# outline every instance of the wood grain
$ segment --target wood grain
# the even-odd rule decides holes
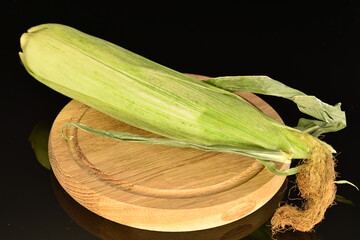
[[[201,150],[116,141],[104,138],[73,128],[66,128],[65,132],[67,136],[72,136],[72,140],[66,141],[62,136],[62,127],[68,122],[76,122],[102,129],[128,132],[151,136],[157,135],[130,126],[105,115],[79,102],[73,100],[61,111],[53,124],[49,142],[49,152],[52,169],[61,186],[80,204],[97,214],[115,222],[134,227],[144,229],[162,231],[190,231],[210,228],[220,226],[232,222],[248,215],[264,205],[280,188],[286,178],[272,175],[257,160],[241,155],[200,151]],[[238,93],[265,113],[277,120],[282,121],[277,113],[265,102],[254,94],[246,93]],[[286,169],[289,165],[283,165],[279,168]]]

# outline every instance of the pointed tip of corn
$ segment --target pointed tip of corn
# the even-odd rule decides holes
[[[51,24],[42,24],[40,25],[34,26],[28,29],[27,32],[23,33],[20,38],[20,44],[23,51],[26,46],[30,35],[30,34],[43,30],[49,28],[50,25],[53,25]]]
[[[23,33],[21,36],[20,41],[20,45],[22,50],[24,51],[25,48],[27,44],[29,35],[27,34],[29,33]]]

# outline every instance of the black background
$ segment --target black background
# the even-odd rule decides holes
[[[29,135],[34,125],[43,120],[53,120],[69,99],[38,83],[23,68],[18,57],[20,35],[30,27],[39,24],[52,22],[65,24],[110,41],[155,61],[182,72],[214,76],[237,75],[267,75],[310,95],[314,95],[331,105],[340,102],[347,115],[348,127],[340,132],[327,134],[323,139],[339,151],[337,167],[341,179],[347,179],[359,186],[359,126],[360,34],[360,8],[346,1],[341,4],[325,5],[285,3],[278,1],[254,1],[250,4],[220,1],[212,3],[205,1],[198,5],[167,1],[160,5],[138,2],[127,5],[118,0],[118,5],[104,1],[4,1],[2,5],[1,38],[2,77],[1,82],[1,118],[0,239],[98,239],[81,227],[64,212],[54,194],[50,172],[37,163],[28,140]],[[354,202],[356,207],[340,203],[328,210],[326,218],[317,228],[316,234],[310,235],[319,239],[356,239],[359,234],[359,192],[347,185],[338,185],[338,193]],[[288,125],[293,126],[301,116],[292,103],[282,99],[264,97],[279,113]],[[293,235],[292,239],[304,239],[305,235]]]

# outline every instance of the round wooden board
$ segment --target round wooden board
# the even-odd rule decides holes
[[[283,184],[285,177],[275,176],[268,172],[259,162],[254,159],[240,155],[214,152],[207,152],[193,149],[172,147],[116,141],[93,135],[75,128],[65,128],[65,135],[72,136],[71,140],[66,141],[62,135],[63,126],[70,122],[78,122],[95,128],[135,133],[150,136],[156,135],[130,126],[105,115],[77,101],[73,100],[63,108],[55,120],[52,127],[49,143],[49,153],[52,170],[61,185],[75,200],[88,209],[97,214],[112,221],[137,228],[159,231],[191,231],[211,228],[229,223],[249,215],[270,200]],[[263,100],[251,93],[238,93],[265,113],[277,120],[282,121],[277,113]],[[284,164],[278,167],[282,169],[288,169],[288,165]]]

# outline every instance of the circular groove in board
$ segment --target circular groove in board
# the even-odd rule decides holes
[[[69,128],[65,129],[66,134],[73,137],[68,142],[64,140],[61,133],[63,125],[70,122],[77,122],[100,129],[128,132],[151,136],[157,135],[132,127],[109,117],[83,104],[73,100],[61,111],[53,124],[49,142],[49,150],[51,165],[55,175],[59,182],[70,195],[83,206],[103,217],[119,223],[143,229],[163,231],[189,231],[210,228],[226,224],[248,215],[264,205],[279,190],[286,177],[275,176],[268,172],[259,162],[254,159],[240,155],[214,152],[207,152],[193,149],[162,146],[139,143],[115,141],[94,135],[75,128]],[[251,93],[238,93],[265,113],[277,120],[282,121],[277,113],[263,100]],[[284,164],[279,168],[286,169],[290,166]]]

